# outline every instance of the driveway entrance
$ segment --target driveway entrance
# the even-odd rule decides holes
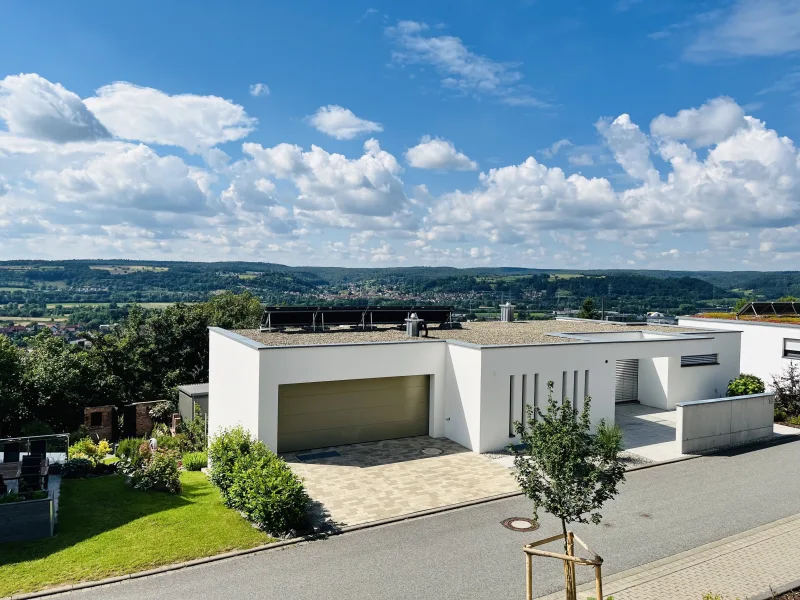
[[[509,469],[484,456],[472,452],[450,440],[420,436],[408,438],[339,446],[299,452],[281,454],[292,470],[304,479],[307,490],[315,506],[316,520],[336,526],[354,525],[519,491],[519,487]]]

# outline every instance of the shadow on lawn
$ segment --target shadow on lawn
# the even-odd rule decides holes
[[[59,502],[59,511],[57,529],[54,537],[27,542],[12,542],[0,544],[0,566],[43,558],[75,545],[83,541],[113,530],[145,516],[185,506],[196,502],[209,493],[208,488],[192,483],[184,483],[182,494],[176,495],[160,492],[146,492],[135,490],[125,483],[125,478],[119,474],[82,480],[62,480]]]

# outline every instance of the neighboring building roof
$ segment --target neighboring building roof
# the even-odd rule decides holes
[[[208,395],[209,391],[209,383],[201,383],[199,384],[189,384],[178,386],[178,390],[190,396]]]
[[[427,338],[408,337],[405,332],[395,328],[388,328],[365,331],[346,329],[334,329],[323,332],[263,332],[256,330],[236,330],[235,333],[269,346],[285,346],[365,343],[440,340],[460,341],[483,346],[500,345],[516,345],[566,343],[582,341],[555,335],[561,333],[592,333],[615,332],[685,333],[702,332],[703,328],[688,328],[680,327],[567,319],[559,320],[500,322],[470,322],[462,324],[461,328],[447,329],[429,328]]]
[[[759,302],[757,301],[748,303],[738,311],[737,316],[747,315],[758,316],[800,316],[800,302],[791,302],[793,301],[783,302],[779,301],[773,302]]]

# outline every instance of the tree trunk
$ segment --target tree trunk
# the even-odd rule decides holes
[[[574,563],[565,560],[564,563],[565,585],[565,596],[566,600],[577,600],[575,576]],[[562,530],[564,537],[564,542],[565,554],[572,556],[574,555],[574,544],[566,529],[566,523],[562,518]]]

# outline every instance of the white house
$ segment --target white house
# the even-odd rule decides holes
[[[782,373],[791,360],[800,360],[800,325],[785,323],[773,323],[764,321],[719,319],[696,317],[679,317],[679,325],[690,327],[711,327],[716,330],[741,332],[741,359],[740,368],[741,372],[755,375],[762,379],[769,388],[773,376]]]
[[[466,323],[462,328],[429,330],[429,337],[410,337],[398,328],[357,330],[334,328],[321,332],[296,332],[210,329],[209,431],[241,424],[275,451],[282,452],[417,435],[444,436],[478,453],[500,449],[516,441],[512,424],[521,419],[527,405],[543,407],[547,399],[547,382],[553,381],[555,395],[576,399],[590,394],[592,421],[615,421],[615,402],[632,401],[671,410],[680,402],[724,396],[728,382],[739,374],[740,333],[736,331],[696,328],[563,319],[551,321]]]

